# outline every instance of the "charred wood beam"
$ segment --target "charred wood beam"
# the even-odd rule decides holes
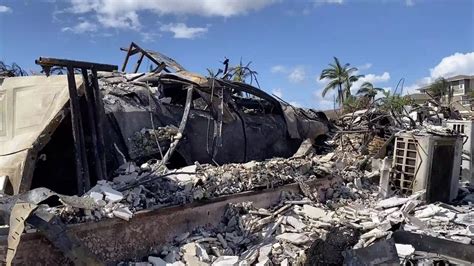
[[[70,100],[71,113],[76,169],[77,185],[78,193],[81,194],[90,188],[90,178],[87,159],[86,148],[83,123],[81,115],[81,108],[78,95],[74,69],[81,69],[85,90],[85,95],[87,106],[87,112],[89,120],[88,126],[91,134],[92,144],[90,148],[93,152],[95,165],[95,172],[98,179],[102,179],[107,177],[105,155],[104,122],[105,113],[98,83],[97,71],[114,71],[119,68],[115,65],[109,65],[90,62],[51,58],[40,57],[39,59],[35,60],[36,64],[40,65],[46,70],[56,67],[66,67],[67,71],[68,85]],[[91,77],[88,76],[88,70],[91,70]]]
[[[189,115],[190,110],[192,101],[192,97],[194,88],[193,86],[189,86],[188,88],[187,86],[187,93],[185,107],[181,121],[178,130],[177,136],[176,136],[174,141],[171,143],[170,147],[164,156],[161,163],[164,165],[168,162],[176,148],[179,142],[182,138],[183,137],[183,133],[185,129]]]
[[[84,187],[85,179],[89,179],[88,173],[87,160],[83,160],[86,158],[85,152],[84,139],[81,122],[81,113],[79,100],[77,92],[75,77],[74,72],[74,68],[70,66],[67,69],[68,86],[70,99],[70,104],[72,125],[72,129],[74,146],[74,150],[76,170],[77,186],[78,194],[82,194],[84,191]]]
[[[81,69],[83,77],[84,84],[85,90],[85,97],[86,101],[88,118],[88,122],[90,130],[92,145],[92,151],[94,159],[93,164],[96,177],[100,180],[104,179],[102,167],[98,149],[98,139],[97,128],[98,128],[96,116],[97,113],[96,102],[94,98],[93,88],[86,69]]]
[[[132,42],[129,49],[128,50],[126,49],[121,48],[122,51],[127,51],[127,53],[126,58],[122,67],[122,72],[124,72],[126,68],[130,56],[140,52],[141,54],[141,59],[145,56],[151,61],[157,65],[159,65],[158,66],[162,64],[162,62],[159,62],[152,56],[146,51],[139,47],[139,46]],[[140,59],[137,63],[136,69],[138,70],[138,69],[140,65],[141,61]]]
[[[81,68],[90,69],[94,68],[97,71],[106,71],[111,72],[116,70],[119,68],[115,65],[112,65],[96,63],[83,61],[78,61],[63,59],[52,58],[40,57],[39,59],[35,60],[35,63],[42,66],[43,67],[51,67],[55,66],[64,67],[69,68],[67,67]]]
[[[135,66],[134,73],[137,73],[144,57],[146,55],[142,53],[139,58]]]
[[[121,69],[121,72],[124,72],[127,64],[128,64],[128,59],[129,61],[130,56],[134,54],[133,47],[133,42],[132,42],[128,50],[128,52],[124,60],[124,62]],[[120,49],[123,50],[125,49]]]
[[[104,130],[105,112],[102,97],[98,82],[97,71],[94,67],[91,71],[92,77],[91,84],[93,88],[92,93],[93,91],[93,96],[95,101],[96,113],[96,118],[98,145],[97,147],[100,159],[102,174],[103,178],[107,179],[108,174],[107,173],[106,159],[105,152],[105,139],[104,135],[105,129]]]

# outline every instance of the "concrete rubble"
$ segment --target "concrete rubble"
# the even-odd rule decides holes
[[[333,151],[318,155],[313,152],[301,153],[290,158],[275,158],[260,162],[254,161],[241,164],[227,164],[220,166],[199,163],[179,169],[169,170],[157,161],[150,161],[139,166],[132,162],[127,162],[119,168],[113,181],[101,181],[81,198],[91,198],[96,204],[95,209],[86,211],[66,204],[50,208],[51,212],[58,214],[68,223],[79,223],[116,217],[128,221],[140,210],[178,205],[254,190],[272,188],[292,183],[300,184],[300,193],[282,192],[279,203],[267,209],[255,208],[252,202],[230,204],[218,227],[201,227],[179,236],[164,246],[159,247],[143,260],[139,258],[119,263],[124,265],[296,265],[305,263],[308,259],[339,263],[345,260],[360,259],[363,253],[344,253],[347,258],[343,258],[343,250],[361,250],[390,239],[395,231],[400,230],[471,245],[474,239],[474,206],[472,201],[474,191],[472,187],[461,187],[459,195],[452,205],[438,202],[426,204],[423,190],[407,196],[380,192],[379,180],[384,167],[382,161],[360,153],[357,138],[351,138],[354,149],[343,149],[332,140],[326,142],[327,147],[334,147]],[[426,259],[411,244],[396,244],[393,249],[401,261]],[[340,177],[342,182],[318,192],[305,186],[305,182],[322,178],[333,178]],[[335,252],[329,256],[317,255],[333,245],[339,248],[329,248]],[[338,240],[344,243],[335,244]]]
[[[217,173],[222,173],[221,179],[228,184],[236,184],[234,179],[245,174],[265,178],[268,174],[264,171],[269,167],[283,166],[280,171],[272,171],[273,180],[283,182],[287,179],[278,179],[277,172],[284,176],[293,174],[285,173],[289,163],[297,164],[296,170],[303,168],[306,174],[317,176],[316,172],[323,171],[325,163],[334,173],[345,177],[344,183],[327,189],[325,195],[311,198],[303,193],[282,193],[280,203],[268,209],[254,209],[252,202],[229,205],[225,216],[217,228],[199,228],[183,236],[178,237],[172,242],[158,250],[154,256],[160,257],[170,263],[184,263],[188,265],[259,265],[288,264],[292,265],[305,262],[313,242],[319,239],[326,239],[328,234],[335,228],[356,230],[358,237],[349,248],[362,249],[391,238],[394,231],[401,230],[435,237],[466,244],[472,244],[474,237],[474,205],[449,205],[442,203],[427,204],[421,199],[424,192],[416,193],[408,197],[394,196],[385,199],[381,198],[376,183],[366,176],[372,176],[372,172],[364,172],[357,169],[358,160],[351,159],[344,152],[319,156],[314,156],[311,164],[306,166],[296,159],[273,159],[266,162],[254,162],[241,165],[234,164],[220,167],[198,166],[195,178],[199,180],[213,180]],[[420,257],[412,245],[395,244],[400,262]],[[216,194],[205,194],[218,196],[226,193],[217,190]],[[337,170],[337,163],[344,164],[341,170]],[[472,195],[466,193],[458,202]],[[350,173],[343,168],[353,169]],[[235,173],[232,175],[224,175],[227,172]],[[238,191],[243,191],[238,187],[234,187]],[[136,262],[126,262],[132,265]]]
[[[198,228],[184,237],[177,238],[159,251],[156,255],[164,258],[173,258],[169,263],[183,262],[191,265],[268,265],[289,263],[293,265],[305,261],[312,242],[318,239],[325,239],[328,232],[335,228],[352,228],[360,234],[358,241],[351,247],[355,249],[367,247],[381,240],[389,239],[396,227],[407,231],[439,237],[471,245],[474,235],[469,229],[469,222],[459,222],[465,217],[474,214],[474,206],[459,206],[447,208],[440,204],[425,205],[414,196],[402,200],[396,196],[385,201],[391,204],[380,205],[377,201],[377,192],[369,186],[359,189],[346,190],[346,188],[355,188],[353,182],[348,182],[343,186],[334,188],[335,193],[346,193],[346,197],[328,198],[325,204],[312,201],[301,194],[282,193],[280,203],[269,209],[255,209],[251,202],[233,205],[229,205],[225,216],[218,228]],[[401,260],[409,259],[416,252],[412,246],[397,244],[396,249]],[[283,207],[284,211],[279,212]]]
[[[317,154],[313,151],[301,152],[290,158],[275,158],[259,162],[253,161],[247,163],[216,166],[199,163],[170,171],[157,160],[147,162],[139,166],[133,162],[127,162],[117,169],[115,178],[111,181],[100,181],[80,198],[94,201],[95,207],[89,210],[66,204],[49,208],[50,213],[58,214],[66,223],[80,223],[116,217],[128,221],[134,218],[135,213],[146,209],[180,205],[250,191],[276,188],[287,184],[298,183],[301,190],[297,193],[282,191],[278,202],[269,208],[255,208],[253,202],[245,202],[228,205],[224,216],[217,227],[200,227],[176,237],[165,245],[157,247],[145,258],[134,258],[122,261],[119,265],[300,265],[317,261],[332,264],[341,264],[345,261],[366,261],[379,249],[389,246],[391,251],[380,258],[380,262],[401,261],[422,261],[449,260],[443,257],[430,257],[409,244],[393,243],[393,234],[398,231],[409,232],[469,245],[474,243],[474,188],[467,186],[461,187],[457,199],[451,204],[437,202],[428,204],[425,200],[425,191],[404,195],[380,190],[381,178],[386,166],[385,162],[361,151],[361,136],[337,140],[338,136],[325,142],[326,150],[323,154]],[[305,183],[322,178],[341,178],[340,182],[319,191],[310,188]],[[345,142],[351,142],[354,146],[350,149],[342,148]]]

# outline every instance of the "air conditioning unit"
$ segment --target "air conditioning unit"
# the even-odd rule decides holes
[[[466,136],[468,138],[464,140],[463,145],[461,171],[461,178],[463,181],[467,181],[474,185],[474,162],[473,158],[474,152],[474,141],[473,143],[474,134],[473,127],[474,121],[470,120],[448,120],[443,122],[443,126],[447,127],[457,132]]]
[[[426,133],[417,133],[403,132],[396,135],[394,149],[390,181],[392,189],[406,195],[410,195],[416,191],[426,190],[426,200],[429,202],[441,201],[442,202],[449,202],[456,198],[458,192],[460,167],[461,161],[462,137],[456,135],[452,136],[443,136]]]

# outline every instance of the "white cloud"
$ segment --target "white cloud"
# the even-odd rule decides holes
[[[318,5],[323,4],[343,4],[344,2],[344,0],[314,0],[314,3]]]
[[[89,32],[96,32],[97,30],[97,25],[94,24],[88,21],[83,21],[78,24],[72,27],[66,27],[62,28],[63,33],[68,31],[71,32],[78,34]]]
[[[380,75],[374,74],[367,74],[363,77],[361,78],[357,81],[352,84],[351,90],[353,93],[357,92],[362,84],[365,82],[369,82],[373,84],[375,86],[377,86],[377,83],[383,83],[389,81],[391,77],[389,72],[385,72]]]
[[[274,65],[276,66],[272,66],[270,71],[272,72],[270,73],[285,73],[287,71],[285,66],[281,65]]]
[[[120,16],[116,16],[112,14],[105,14],[99,15],[98,14],[97,19],[100,24],[106,28],[130,29],[135,30],[139,30],[141,26],[138,15],[136,12],[131,11],[129,12],[123,12]]]
[[[298,66],[294,68],[293,68],[289,74],[288,77],[289,81],[296,83],[298,83],[304,81],[306,77],[306,74],[305,70],[302,66]]]
[[[414,6],[415,3],[414,0],[405,0],[405,5],[408,6]]]
[[[359,71],[362,70],[366,70],[372,67],[372,63],[367,63],[365,64],[364,64],[360,66],[357,67]]]
[[[6,6],[0,5],[0,13],[11,13],[12,11],[12,9],[10,7]]]
[[[273,94],[278,97],[281,98],[283,97],[283,94],[282,89],[278,88],[277,89],[273,89],[272,91],[272,95]]]
[[[474,75],[474,52],[464,53],[456,53],[452,55],[442,58],[440,62],[434,67],[430,69],[430,75],[419,79],[411,85],[405,86],[404,91],[406,93],[418,93],[417,89],[421,87],[425,86],[431,83],[435,80],[440,77],[449,78],[458,75]]]
[[[142,42],[148,43],[153,42],[159,37],[160,37],[160,34],[155,33],[151,32],[140,32]]]
[[[164,25],[163,24],[160,28],[161,31],[170,32],[174,34],[173,38],[189,39],[193,39],[197,37],[202,35],[208,31],[208,27],[188,27],[186,24],[182,23],[172,23]]]
[[[440,63],[430,70],[431,78],[445,77],[446,78],[457,75],[462,74],[470,75],[474,75],[474,52],[464,54],[460,53],[456,53],[450,56],[443,58]]]
[[[285,74],[290,82],[297,83],[304,81],[306,78],[306,72],[304,66],[299,65],[301,66],[288,67],[281,65],[276,65],[272,67],[271,67],[270,71],[271,73],[280,74]]]
[[[259,10],[277,1],[278,0],[222,0],[218,1],[212,0],[203,0],[199,1],[191,0],[180,0],[178,4],[175,0],[79,0],[69,0],[71,4],[67,11],[77,14],[91,13],[96,15],[98,20],[103,26],[112,28],[136,29],[140,27],[139,12],[152,12],[159,15],[195,15],[209,17],[215,16],[222,17],[230,17],[240,15]]]

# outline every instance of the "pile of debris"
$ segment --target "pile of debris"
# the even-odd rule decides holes
[[[292,158],[275,158],[260,162],[253,161],[242,164],[229,164],[218,166],[196,164],[175,170],[169,170],[157,161],[143,164],[139,167],[131,162],[122,165],[117,171],[118,175],[111,182],[99,181],[96,186],[81,197],[85,199],[92,198],[97,205],[97,209],[84,212],[83,210],[69,206],[60,206],[52,209],[71,223],[99,220],[105,217],[119,217],[127,220],[131,218],[133,213],[144,209],[157,208],[175,205],[180,205],[193,202],[198,200],[209,199],[221,196],[268,188],[272,188],[296,182],[305,182],[326,177],[330,175],[334,176],[335,172],[331,174],[334,163],[330,161],[334,154],[310,158],[306,157]],[[347,178],[354,178],[354,172],[347,170]]]
[[[334,187],[334,195],[348,195],[328,198],[326,204],[317,203],[301,194],[282,193],[280,203],[268,209],[256,209],[251,202],[230,204],[219,226],[215,228],[200,228],[176,237],[173,242],[157,250],[148,257],[148,261],[154,265],[292,265],[302,265],[309,257],[314,260],[317,255],[319,263],[342,264],[344,259],[342,252],[348,249],[358,249],[367,247],[380,240],[389,239],[395,230],[404,230],[444,238],[466,244],[470,244],[474,238],[474,206],[451,206],[444,204],[423,204],[418,198],[420,194],[405,198],[393,197],[377,202],[377,194],[364,184],[362,188],[355,188],[354,183],[349,182],[344,186]],[[409,245],[396,244],[399,260],[411,260],[416,256],[414,247]],[[344,245],[338,250],[334,243],[338,241]],[[321,252],[328,245],[334,249]],[[131,261],[128,265],[141,265]],[[316,256],[314,249],[320,251]],[[365,195],[360,197],[355,195]]]

